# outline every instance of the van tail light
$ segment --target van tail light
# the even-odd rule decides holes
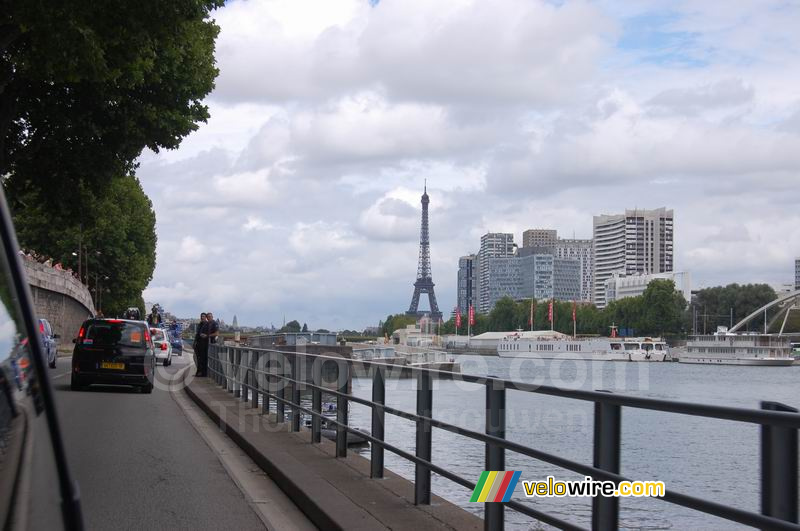
[[[167,350],[167,344],[165,343],[161,343],[160,348],[162,350]]]
[[[84,338],[85,332],[85,328],[83,327],[81,327],[79,331],[78,338],[80,340]]]

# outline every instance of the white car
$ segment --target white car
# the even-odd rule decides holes
[[[162,360],[164,366],[169,366],[172,362],[172,347],[168,337],[163,329],[157,328],[150,328],[153,343],[155,347],[155,356],[157,361]]]

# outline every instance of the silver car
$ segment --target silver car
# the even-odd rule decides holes
[[[157,361],[161,360],[164,366],[169,366],[172,362],[172,347],[165,330],[158,328],[151,328],[150,330],[155,350],[155,354]]]

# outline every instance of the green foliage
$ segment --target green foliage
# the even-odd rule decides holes
[[[398,329],[405,328],[406,326],[416,324],[417,320],[414,315],[396,314],[394,315],[389,315],[383,323],[381,330],[382,335],[386,335],[391,336],[394,331]]]
[[[751,284],[741,285],[733,283],[726,286],[721,286],[703,289],[697,292],[694,305],[697,313],[698,325],[698,333],[702,333],[704,329],[709,333],[716,331],[717,326],[729,326],[731,322],[731,308],[733,312],[733,319],[734,324],[761,307],[776,299],[777,295],[772,287],[766,284]]]
[[[77,259],[72,257],[80,245],[89,248],[89,286],[96,288],[95,272],[101,273],[100,287],[111,291],[101,297],[105,315],[117,314],[129,306],[144,307],[141,292],[151,278],[155,262],[155,217],[150,203],[133,174],[142,149],[173,149],[210,116],[201,101],[213,88],[217,70],[214,63],[214,41],[220,28],[208,17],[211,10],[224,4],[223,0],[128,0],[44,2],[0,1],[0,170],[22,245],[77,270]]]
[[[32,187],[40,191],[39,199],[51,206],[80,197],[82,183],[94,188],[117,176],[133,174],[136,159],[145,147],[155,150],[172,149],[210,115],[201,101],[213,88],[217,71],[213,59],[214,42],[219,29],[209,16],[211,10],[224,4],[222,0],[159,0],[84,2],[69,0],[65,2],[4,2],[0,22],[0,149],[0,175],[9,175],[4,184],[12,196],[25,195]]]
[[[77,271],[78,257],[71,255],[81,247],[88,254],[89,290],[102,289],[101,303],[103,312],[106,316],[120,315],[127,307],[145,308],[141,293],[151,279],[155,266],[156,235],[155,230],[155,214],[150,201],[136,177],[118,177],[110,180],[101,190],[90,190],[87,186],[81,189],[76,203],[59,208],[51,208],[26,196],[18,198],[20,205],[13,213],[21,248],[31,249]]]
[[[309,331],[308,326],[305,322],[302,327],[302,332],[307,332]]]

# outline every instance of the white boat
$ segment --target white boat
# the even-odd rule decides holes
[[[792,365],[794,361],[791,355],[791,345],[786,337],[774,335],[757,333],[729,333],[726,327],[719,327],[715,334],[691,336],[687,342],[686,350],[680,355],[679,363],[757,366],[785,366]]]
[[[554,331],[535,331],[533,332],[517,332],[509,334],[498,343],[497,353],[501,357],[519,357],[537,359],[555,359],[613,361],[634,361],[638,362],[667,361],[670,357],[667,345],[663,340],[651,338],[608,338],[604,337],[576,338]]]

